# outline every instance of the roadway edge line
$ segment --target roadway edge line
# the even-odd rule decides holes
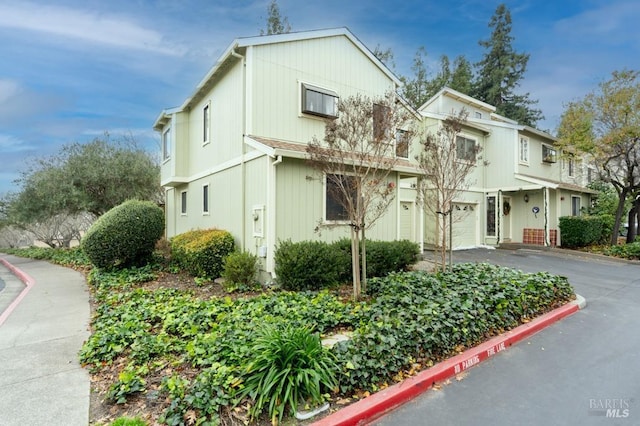
[[[0,327],[2,325],[29,292],[36,282],[32,277],[12,264],[4,258],[0,256],[0,262],[3,265],[25,285],[25,287],[19,294],[0,315]]]

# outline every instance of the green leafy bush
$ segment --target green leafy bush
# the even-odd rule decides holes
[[[367,268],[367,277],[382,277],[392,272],[404,271],[418,260],[419,248],[417,244],[408,240],[390,241],[367,240],[366,244]],[[345,281],[351,279],[351,240],[347,239],[341,239],[333,244],[337,249],[344,252],[347,263],[345,269]]]
[[[225,281],[223,285],[227,291],[231,292],[236,290],[243,291],[255,290],[257,282],[256,279],[258,271],[258,257],[248,252],[242,252],[233,252],[226,257],[224,264],[224,269],[222,275]]]
[[[173,237],[170,242],[173,260],[193,276],[197,277],[213,279],[220,277],[222,273],[225,257],[234,251],[235,245],[233,236],[227,231],[216,229],[210,229],[206,230],[193,230]]]
[[[330,244],[319,241],[304,241],[295,243],[288,240],[279,243],[275,251],[275,272],[279,282],[285,290],[317,290],[333,286],[339,283],[344,269],[345,261],[343,252],[334,249]]]
[[[640,259],[640,242],[636,240],[636,242],[614,246],[607,248],[605,252],[608,255],[624,258],[631,259]]]
[[[565,216],[560,218],[559,223],[561,234],[561,243],[563,247],[572,248],[583,247],[594,244],[599,243],[602,239],[605,223],[601,217],[597,216]]]
[[[266,409],[273,424],[280,423],[287,408],[293,414],[300,403],[307,402],[313,405],[324,402],[323,393],[337,387],[336,374],[338,370],[332,354],[323,348],[319,336],[305,327],[295,327],[287,324],[282,328],[268,325],[261,329],[251,349],[253,356],[246,370],[245,375],[243,395],[248,395],[255,402],[250,411],[255,419]]]
[[[82,240],[82,249],[91,262],[99,268],[125,267],[133,265],[141,265],[149,261],[152,257],[156,242],[160,239],[164,231],[164,213],[158,206],[151,202],[146,201],[130,200],[110,210],[98,219],[87,232]]]
[[[67,267],[86,267],[91,265],[91,261],[87,257],[84,252],[80,247],[68,248],[55,248],[31,247],[29,248],[7,249],[3,249],[4,252],[18,256],[34,259],[44,260]]]
[[[133,418],[127,417],[120,417],[111,423],[110,422],[110,426],[146,426],[149,424],[146,422],[142,419],[138,417]]]

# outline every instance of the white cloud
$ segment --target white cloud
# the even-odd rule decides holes
[[[158,31],[145,28],[132,20],[128,17],[82,10],[59,6],[37,4],[29,2],[12,2],[7,4],[0,4],[0,27],[44,33],[51,36],[59,36],[82,42],[105,45],[119,48],[150,51],[167,55],[180,55],[184,54],[184,48],[170,45]]]
[[[5,153],[11,153],[29,151],[33,149],[22,141],[12,135],[0,134],[0,152]]]
[[[578,15],[557,22],[557,30],[564,36],[584,42],[585,38],[605,44],[621,44],[625,42],[637,43],[637,27],[640,14],[640,2],[634,1],[622,1],[618,2],[609,2],[598,8],[589,9]]]
[[[62,97],[48,93],[31,91],[15,80],[7,79],[0,79],[0,125],[7,126],[12,126],[21,121],[41,118],[41,114],[56,110],[64,103]]]

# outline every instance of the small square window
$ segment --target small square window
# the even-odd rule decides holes
[[[557,154],[555,149],[547,145],[542,145],[542,161],[546,163],[556,163],[557,161]]]
[[[480,112],[475,112],[475,118],[480,119],[482,119],[482,113]]]
[[[336,118],[338,114],[338,95],[331,90],[318,88],[318,87],[305,84],[302,84],[302,112],[308,114],[330,118]]]
[[[456,159],[471,162],[475,162],[476,158],[476,147],[475,140],[461,136],[456,136]]]

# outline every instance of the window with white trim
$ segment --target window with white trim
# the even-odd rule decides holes
[[[496,236],[496,196],[487,196],[486,199],[487,202],[486,207],[486,236]]]
[[[171,154],[171,138],[170,127],[163,132],[162,137],[162,156],[163,160],[167,160],[170,158]]]
[[[471,162],[476,162],[476,140],[472,139],[462,136],[456,136],[456,159]]]
[[[529,139],[521,136],[520,138],[519,145],[519,159],[520,163],[528,164],[529,162]]]
[[[336,92],[326,89],[321,88],[304,83],[302,83],[302,112],[306,114],[316,115],[321,117],[334,118],[338,117],[338,100],[339,98]]]
[[[210,105],[208,102],[203,108],[203,144],[207,144],[210,140]]]
[[[357,190],[356,186],[357,182],[354,176],[335,174],[327,174],[325,177],[325,221],[342,222],[349,220],[348,203],[349,199],[356,200],[356,194]]]
[[[574,177],[575,173],[575,162],[573,158],[568,158],[567,162],[568,172],[568,176],[570,177]]]
[[[409,134],[406,130],[398,129],[396,131],[396,156],[402,158],[409,158]]]
[[[209,214],[209,186],[210,185],[207,184],[203,185],[203,192],[202,196],[203,204],[203,214]]]
[[[580,216],[581,202],[581,197],[579,196],[571,196],[571,206],[572,216]]]
[[[557,161],[557,153],[555,149],[548,145],[543,144],[542,147],[542,161],[546,163],[556,163]]]
[[[187,191],[182,191],[181,194],[181,215],[186,215],[187,213]]]

